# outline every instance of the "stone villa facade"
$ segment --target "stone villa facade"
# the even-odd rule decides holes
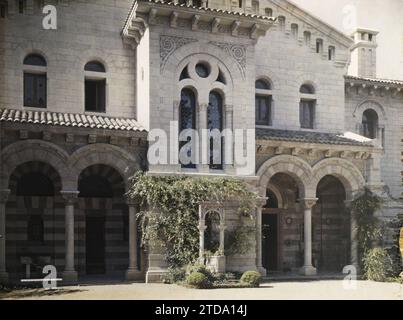
[[[146,170],[150,174],[179,174],[242,179],[260,194],[263,203],[256,213],[256,230],[247,253],[225,256],[224,271],[301,272],[306,275],[330,271],[341,271],[344,266],[357,263],[357,249],[354,235],[355,223],[346,210],[356,195],[366,187],[384,198],[385,204],[378,216],[389,220],[403,211],[402,176],[403,81],[378,79],[376,75],[376,30],[358,29],[353,35],[345,35],[286,0],[116,1],[72,1],[0,0],[0,281],[15,281],[26,276],[26,266],[34,274],[41,275],[43,265],[54,264],[65,281],[78,281],[88,275],[123,276],[130,280],[160,281],[166,272],[163,249],[151,248],[146,252],[140,246],[136,220],[137,204],[125,198],[130,178],[137,170]],[[222,139],[222,148],[235,146],[220,162],[184,165],[178,162],[152,163],[147,160],[147,152],[154,140],[147,135],[158,129],[176,138],[182,129],[194,129],[202,136],[205,129],[256,130],[246,143],[233,143],[227,136]],[[201,207],[200,231],[203,240],[205,214],[210,210],[219,212],[220,221],[220,248],[224,248],[225,231],[237,228],[236,205],[230,203],[217,207]],[[42,7],[49,4],[57,8],[57,30],[44,30]],[[246,166],[233,161],[238,154],[245,154]],[[173,148],[162,151],[170,160],[175,159]],[[199,155],[207,154],[208,146],[200,144]]]

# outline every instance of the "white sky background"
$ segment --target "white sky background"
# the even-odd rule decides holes
[[[352,27],[358,27],[372,29],[376,30],[380,32],[377,38],[378,45],[377,54],[377,77],[389,79],[398,79],[403,80],[403,0],[290,0],[295,4],[343,32],[350,34]]]

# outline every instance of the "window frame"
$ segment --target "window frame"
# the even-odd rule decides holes
[[[195,92],[192,88],[186,87],[181,90],[180,94],[181,101],[180,99],[178,110],[178,128],[179,134],[184,130],[190,129],[195,130],[197,129],[197,96]],[[182,113],[182,95],[184,91],[186,91],[190,92],[193,100],[193,105],[191,106],[192,110],[193,108],[191,118],[192,124],[192,128],[184,128],[182,125],[183,116]],[[182,164],[180,161],[179,164],[180,165],[182,169],[196,169],[197,165],[193,163],[186,164]],[[181,149],[181,148],[189,142],[189,139],[188,141],[178,141],[178,153]],[[196,154],[197,154],[198,150],[197,150],[192,151]],[[179,140],[179,136],[178,135],[178,140]]]
[[[107,69],[104,63],[97,60],[90,60],[84,65],[83,72],[84,83],[83,84],[83,105],[84,113],[87,114],[99,115],[100,114],[106,114],[108,109],[109,103],[108,80],[108,76]],[[103,95],[104,97],[103,110],[87,110],[87,103],[86,88],[87,82],[103,82],[104,87],[104,91]],[[94,71],[90,71],[84,70],[87,64],[92,62],[96,62],[102,65],[105,71],[106,72]]]
[[[379,138],[379,132],[378,132],[380,128],[379,123],[379,116],[377,112],[373,109],[369,108],[365,110],[364,110],[362,114],[361,125],[362,131],[362,135],[367,138],[373,140],[375,140]],[[369,120],[368,116],[365,114],[368,113],[373,113],[373,114],[376,118]],[[364,121],[364,116],[366,119],[366,121]],[[369,134],[367,136],[366,133],[368,133]],[[369,133],[372,133],[372,135],[370,134]],[[368,126],[371,125],[373,126]]]
[[[271,81],[269,81],[263,78],[260,78],[255,81],[255,125],[258,126],[272,126],[273,120],[273,94]],[[264,98],[268,99],[267,108],[268,106],[267,114],[268,112],[268,120],[261,120],[258,116],[258,112],[257,102],[258,98],[259,100],[263,99]],[[267,89],[265,89],[257,88],[258,81],[259,82],[265,83]],[[260,113],[260,107],[259,109],[259,115]]]
[[[316,101],[315,99],[311,99],[301,98],[300,103],[300,128],[302,129],[311,130],[315,129],[316,111]],[[309,112],[310,114],[310,119],[308,120],[309,124],[308,125],[304,122],[305,118],[304,113],[305,115],[305,107],[308,106],[310,110]]]
[[[23,67],[22,69],[23,73],[22,77],[23,99],[23,108],[33,108],[34,110],[41,109],[47,109],[48,93],[47,63],[46,58],[42,54],[34,53],[30,53],[25,56],[23,62]],[[26,80],[29,76],[34,78],[37,83],[38,78],[44,78],[45,85],[44,88],[45,93],[44,94],[44,105],[40,106],[39,104],[35,105],[34,103],[30,105],[26,104],[27,98],[26,89],[27,91],[26,84]],[[26,61],[29,57],[34,55],[39,57],[44,60],[44,65],[40,65],[26,64]],[[38,96],[38,92],[35,88],[32,93],[33,100],[39,100],[33,98]]]
[[[225,115],[225,111],[224,109],[225,103],[223,94],[218,91],[214,89],[209,92],[209,101],[207,111],[207,130],[211,130],[218,129],[222,133],[224,129],[225,119],[224,120]],[[218,105],[218,109],[220,114],[220,117],[219,122],[220,128],[210,128],[208,123],[209,117],[209,113],[211,101],[211,95],[214,95],[213,94],[218,96],[221,104]],[[224,145],[225,141],[223,136],[221,136],[221,147],[220,145],[221,151],[221,162],[222,163],[218,164],[211,163],[212,156],[211,151],[212,153],[212,138],[209,137],[208,149],[209,151],[209,160],[208,167],[209,165],[209,170],[213,170],[218,171],[224,170],[225,157],[224,150]]]
[[[316,88],[313,84],[309,82],[305,82],[300,86],[299,93],[300,97],[299,104],[299,116],[300,128],[303,130],[312,130],[316,129],[317,125],[316,120],[317,122],[317,108],[318,102],[317,104]],[[305,115],[306,111],[305,110],[306,106],[308,106],[310,110],[310,118],[308,121],[308,125],[305,121]],[[309,89],[305,91],[304,88]]]

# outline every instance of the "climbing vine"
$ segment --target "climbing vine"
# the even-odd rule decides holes
[[[251,216],[256,206],[257,194],[249,190],[246,184],[240,180],[225,178],[198,178],[186,176],[151,176],[141,172],[135,174],[131,179],[131,185],[127,196],[139,200],[143,208],[148,208],[139,212],[138,216],[142,230],[142,244],[149,245],[163,246],[166,252],[168,264],[172,267],[182,266],[195,261],[198,257],[199,245],[198,214],[198,204],[204,201],[212,201],[223,202],[236,200],[239,204],[239,216]]]
[[[374,214],[382,207],[382,199],[376,195],[372,193],[369,189],[365,189],[362,195],[361,195],[352,202],[352,212],[357,224],[357,239],[359,251],[360,261],[373,246],[373,242],[381,240],[382,236],[382,227],[380,221]]]

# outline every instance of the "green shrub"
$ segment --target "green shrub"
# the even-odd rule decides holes
[[[253,287],[259,287],[261,279],[261,275],[259,272],[255,271],[246,271],[242,276],[240,280],[241,283],[243,284],[247,284]]]
[[[205,274],[198,272],[192,272],[187,276],[186,281],[190,286],[200,289],[205,289],[210,288],[212,284],[211,283]]]
[[[375,248],[367,251],[367,252],[364,256],[363,260],[364,268],[364,277],[369,280],[383,282],[387,280],[387,278],[393,275],[393,264],[392,260],[385,249],[379,248]]]
[[[216,279],[214,274],[204,265],[200,263],[195,263],[197,264],[189,265],[188,266],[186,272],[188,274],[190,274],[196,272],[204,274],[207,278],[210,283],[213,283]]]
[[[176,283],[182,281],[184,281],[186,277],[186,270],[183,268],[168,268],[168,272],[166,278],[166,282],[169,283]]]

